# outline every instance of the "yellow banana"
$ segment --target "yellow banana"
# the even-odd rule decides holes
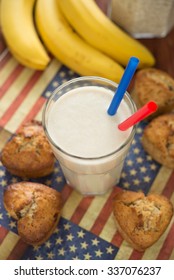
[[[35,17],[36,25],[39,33],[44,43],[50,52],[59,60],[64,64],[73,70],[81,75],[88,75],[105,77],[114,81],[119,82],[124,70],[122,67],[110,58],[92,47],[76,34],[65,19],[61,13],[57,4],[57,0],[38,0],[36,4]]]
[[[41,64],[35,63],[35,61],[31,60],[30,57],[21,57],[21,55],[16,53],[13,49],[9,47],[9,50],[15,59],[21,64],[29,68],[39,70],[44,70],[43,65]]]
[[[39,38],[34,25],[33,16],[33,12],[35,0],[1,0],[1,28],[7,44],[12,53],[20,63],[28,67],[29,67],[41,70],[45,69],[50,60],[50,59],[46,51]]]
[[[94,47],[105,53],[114,59],[121,64],[125,66],[131,56],[136,56],[140,61],[139,68],[153,66],[155,62],[155,60],[153,56],[149,50],[139,42],[124,32],[105,15],[98,6],[93,0],[57,0],[58,5],[66,18],[76,31],[90,44]]]

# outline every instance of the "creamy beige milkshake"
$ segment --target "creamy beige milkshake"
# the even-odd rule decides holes
[[[66,179],[69,184],[81,193],[85,195],[102,194],[115,185],[119,180],[124,160],[132,140],[134,133],[134,128],[131,128],[126,131],[121,131],[117,128],[118,124],[125,120],[135,112],[135,107],[127,93],[121,103],[116,115],[110,116],[106,113],[113,97],[117,85],[110,81],[104,79],[92,77],[85,77],[73,80],[65,84],[54,93],[48,102],[44,111],[43,120],[45,130],[55,155],[59,162]]]

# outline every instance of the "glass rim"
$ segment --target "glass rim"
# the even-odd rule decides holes
[[[67,152],[61,148],[54,142],[49,133],[47,128],[46,119],[47,110],[52,100],[55,98],[56,94],[65,87],[70,85],[79,81],[88,81],[93,80],[102,81],[111,85],[115,87],[116,89],[118,86],[118,84],[108,79],[96,76],[84,76],[86,77],[81,77],[70,79],[72,80],[67,81],[59,86],[53,91],[51,95],[47,100],[44,106],[42,116],[42,123],[44,130],[45,133],[48,139],[52,146],[59,150],[62,153],[72,158],[82,160],[97,160],[106,158],[115,154],[122,150],[133,138],[135,133],[136,127],[136,125],[132,126],[132,129],[129,136],[128,137],[117,149],[110,153],[102,156],[96,157],[83,157],[72,154]],[[133,100],[128,92],[126,91],[124,95],[124,99],[126,97],[131,105],[134,112],[135,112],[137,108]]]

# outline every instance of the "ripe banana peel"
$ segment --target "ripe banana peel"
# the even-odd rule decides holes
[[[17,60],[22,64],[28,67],[33,68],[40,70],[45,69],[48,64],[50,59],[46,51],[39,38],[34,25],[33,16],[33,12],[35,0],[1,0],[1,26],[3,34],[9,49]]]
[[[81,38],[76,34],[62,14],[59,9],[57,0],[39,0],[36,2],[35,13],[35,20],[37,29],[45,45],[52,54],[59,60],[64,64],[73,70],[81,75],[99,76],[110,79],[114,81],[119,82],[122,76],[124,71],[123,67],[110,58],[94,48],[87,43]]]
[[[62,12],[66,18],[72,26],[89,44],[103,52],[114,59],[119,63],[126,66],[128,61],[131,56],[135,56],[140,59],[139,68],[154,66],[155,60],[151,52],[144,46],[139,42],[124,32],[105,15],[97,5],[94,0],[57,0],[58,4]]]
[[[16,53],[15,50],[12,50],[14,49],[9,47],[9,49],[14,58],[21,64],[29,68],[39,70],[44,70],[46,66],[47,65],[43,66],[43,64],[39,64],[38,61],[36,63],[33,59],[32,60],[30,56],[22,57],[21,54]]]

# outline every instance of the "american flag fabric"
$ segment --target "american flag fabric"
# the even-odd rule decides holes
[[[17,235],[16,221],[11,218],[3,207],[3,192],[8,185],[23,180],[23,178],[11,175],[0,163],[0,260],[16,260],[20,259],[25,260],[66,260],[64,259],[72,260],[76,259],[87,260],[139,260],[174,259],[174,217],[165,232],[157,242],[143,253],[138,252],[131,247],[127,242],[123,240],[116,227],[112,211],[112,200],[115,194],[122,189],[137,191],[142,190],[145,194],[152,192],[165,195],[174,205],[174,174],[172,170],[160,165],[151,158],[143,149],[141,143],[141,138],[143,130],[147,123],[143,122],[138,125],[134,141],[125,162],[120,181],[111,191],[104,195],[100,196],[96,196],[84,197],[71,188],[66,183],[58,162],[57,162],[53,173],[46,177],[32,181],[43,183],[61,192],[63,199],[63,207],[60,221],[55,231],[49,239],[42,246],[29,246]],[[6,50],[1,58],[0,67],[0,150],[8,140],[18,129],[22,123],[32,119],[41,120],[42,116],[42,110],[45,102],[55,88],[61,84],[73,78],[78,77],[78,75],[69,69],[59,63],[56,59],[52,59],[51,63],[44,72],[32,70],[21,66]]]

